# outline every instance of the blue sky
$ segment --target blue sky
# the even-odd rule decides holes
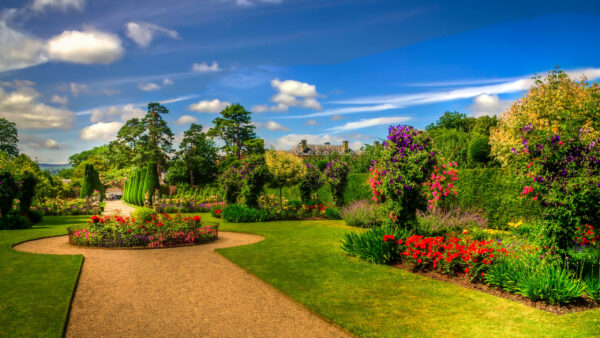
[[[544,73],[558,65],[573,76],[585,75],[592,80],[600,79],[600,3],[592,1],[505,1],[494,3],[478,1],[371,1],[231,0],[181,1],[136,0],[130,1],[51,0],[2,1],[0,15],[0,116],[18,123],[21,150],[44,163],[65,163],[69,155],[110,141],[124,121],[143,114],[147,102],[162,101],[172,112],[166,117],[178,138],[192,121],[209,127],[219,111],[229,103],[239,102],[252,111],[259,135],[270,145],[284,150],[303,140],[338,143],[348,139],[355,148],[385,137],[388,124],[406,123],[420,128],[436,120],[446,110],[456,110],[473,116],[499,114],[531,84],[531,75]]]

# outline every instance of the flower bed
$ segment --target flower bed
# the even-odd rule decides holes
[[[215,241],[218,237],[218,223],[204,223],[199,216],[189,217],[172,217],[167,214],[162,214],[158,216],[152,216],[152,220],[143,222],[133,218],[116,216],[110,217],[103,217],[94,216],[88,221],[88,225],[68,228],[69,234],[69,243],[73,245],[100,247],[139,247],[148,248],[186,246]]]
[[[41,210],[45,216],[60,216],[83,215],[87,215],[91,214],[92,210],[91,206],[87,211],[85,205],[85,199],[78,198],[70,199],[61,199],[58,198],[54,199],[48,199],[42,202],[34,204],[34,209]],[[103,202],[100,207],[102,211],[105,206],[105,202]]]

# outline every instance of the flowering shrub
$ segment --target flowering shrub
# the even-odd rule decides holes
[[[233,166],[231,166],[224,171],[219,178],[219,180],[221,187],[225,192],[225,199],[228,204],[236,204],[237,200],[243,186],[243,178],[240,170]]]
[[[321,186],[323,186],[324,182],[321,172],[318,167],[309,163],[306,166],[306,172],[300,183],[299,187],[301,200],[305,205],[312,199],[312,195],[318,191]]]
[[[574,241],[577,245],[585,247],[586,246],[592,246],[597,247],[600,243],[600,235],[596,234],[594,227],[586,223],[583,227],[577,227],[575,233]]]
[[[456,195],[457,193],[453,182],[458,181],[458,171],[454,168],[457,167],[457,163],[448,162],[447,164],[443,164],[441,168],[434,166],[434,173],[432,173],[428,181],[423,184],[427,189],[425,193],[428,199],[429,209],[434,209],[438,204],[441,198],[445,198],[449,195]]]
[[[377,176],[381,182],[376,189],[386,200],[385,208],[388,220],[393,224],[412,228],[417,225],[416,210],[424,208],[425,202],[422,190],[423,183],[427,180],[433,170],[435,162],[435,154],[432,150],[432,142],[426,133],[405,125],[390,126],[388,138],[383,144],[384,148],[380,161],[372,167],[381,172]]]
[[[224,206],[225,205],[221,205],[215,204],[211,206],[210,211],[211,215],[216,218],[221,218],[222,214],[222,209]]]
[[[285,198],[282,198],[283,206],[280,206],[279,201],[279,197],[271,194],[264,194],[259,199],[259,205],[260,209],[265,210],[269,215],[269,219],[300,219],[312,217],[325,217],[326,213],[327,207],[317,200],[309,200],[306,204],[299,201],[289,201]]]
[[[324,172],[327,182],[329,183],[333,198],[337,206],[339,207],[343,206],[344,202],[344,192],[346,188],[347,184],[347,178],[349,171],[349,166],[345,163],[338,160],[333,160],[327,164]]]
[[[115,247],[167,247],[198,244],[203,242],[216,240],[218,236],[218,224],[204,224],[199,216],[180,218],[174,218],[166,214],[162,214],[157,216],[153,215],[150,221],[141,221],[134,218],[116,216],[112,217],[104,217],[94,216],[88,221],[88,225],[81,229],[69,229],[69,240],[71,244],[86,246]]]
[[[368,183],[371,189],[372,195],[372,200],[376,202],[381,203],[385,202],[385,196],[381,190],[383,171],[381,164],[378,161],[374,160],[371,165],[369,169],[369,178]]]
[[[596,224],[600,223],[600,148],[600,138],[593,137],[585,130],[581,129],[573,134],[567,128],[562,134],[559,127],[555,131],[549,132],[543,129],[535,129],[530,123],[521,128],[522,144],[519,149],[512,148],[514,154],[513,162],[525,183],[521,196],[541,203],[543,207],[543,217],[547,221],[544,235],[547,246],[556,246],[562,250],[566,249],[572,242],[576,229],[588,224]]]
[[[385,264],[400,260],[400,250],[396,239],[407,238],[411,235],[412,231],[403,228],[384,225],[380,227],[375,227],[360,233],[354,232],[346,233],[342,241],[342,249],[348,254],[378,264]]]
[[[92,213],[91,204],[89,210],[86,210],[85,205],[85,199],[78,198],[70,199],[63,199],[58,198],[54,199],[46,199],[43,201],[37,202],[34,204],[34,208],[43,212],[44,215],[51,216],[78,215],[86,215]],[[101,205],[100,209],[103,210],[105,205],[104,201]]]
[[[246,206],[251,207],[258,207],[258,200],[264,186],[269,180],[269,171],[264,158],[262,155],[252,155],[246,159],[246,162],[241,167],[240,172],[241,176],[244,181],[244,185],[241,191],[242,195],[243,195]]]
[[[342,209],[341,216],[348,225],[357,227],[370,228],[377,226],[381,224],[382,218],[380,214],[378,206],[376,204],[370,203],[364,200],[359,200],[361,201],[356,201],[352,204],[343,208]]]
[[[244,205],[234,204],[233,205],[229,205],[223,209],[222,216],[226,221],[233,223],[237,223],[258,222],[266,221],[270,219],[270,215],[266,210],[255,208],[248,207]]]

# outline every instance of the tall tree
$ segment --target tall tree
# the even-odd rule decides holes
[[[217,149],[215,143],[207,137],[207,135],[203,132],[203,128],[201,124],[192,123],[187,131],[184,132],[183,138],[177,156],[186,167],[189,181],[192,186],[198,184],[203,184],[211,182],[215,177],[216,171]]]
[[[3,118],[0,118],[0,151],[2,151],[13,157],[19,156],[19,152],[17,147],[18,139],[18,134],[15,123],[7,120]]]
[[[208,136],[219,138],[224,141],[224,145],[222,149],[227,155],[235,155],[239,160],[244,153],[264,152],[264,145],[262,140],[258,139],[255,132],[255,127],[251,122],[251,112],[245,110],[243,106],[239,104],[232,104],[220,112],[221,116],[213,120],[214,127],[207,132]]]
[[[168,154],[173,152],[172,144],[174,135],[167,123],[163,118],[164,115],[169,113],[168,109],[158,103],[153,102],[148,104],[147,113],[142,120],[142,122],[148,137],[148,143],[146,151],[148,157],[145,160],[156,161],[157,167],[157,172],[161,173],[161,165],[166,165],[167,155]]]

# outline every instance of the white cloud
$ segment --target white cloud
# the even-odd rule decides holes
[[[25,68],[46,62],[48,57],[45,54],[43,41],[12,29],[4,21],[0,21],[0,46],[3,46],[0,49],[0,72]]]
[[[333,114],[330,118],[330,120],[334,121],[338,121],[343,119],[342,115],[338,114],[334,115]]]
[[[37,12],[43,11],[47,8],[53,8],[61,10],[61,11],[65,11],[71,8],[78,10],[82,10],[85,5],[85,0],[36,0],[32,3],[31,8],[35,11],[39,11]]]
[[[167,36],[174,39],[180,39],[178,32],[152,24],[143,22],[128,22],[126,25],[126,35],[142,48],[148,47],[153,39],[158,35]]]
[[[199,63],[194,63],[192,66],[192,71],[195,72],[216,72],[221,70],[217,62],[213,61],[211,65],[209,65],[205,62]]]
[[[270,100],[276,104],[271,106],[267,104],[252,106],[252,110],[256,112],[261,112],[272,111],[283,112],[288,111],[290,106],[298,106],[311,109],[320,110],[322,109],[321,105],[317,100],[317,98],[322,96],[316,91],[316,86],[294,80],[286,80],[282,81],[276,78],[271,81],[271,86],[278,92]]]
[[[108,64],[117,60],[122,57],[124,50],[121,45],[121,41],[117,35],[89,29],[85,31],[65,31],[59,35],[52,38],[47,42],[46,47],[48,55],[52,60],[88,64],[97,63]]]
[[[412,118],[405,116],[397,116],[395,117],[383,117],[368,119],[362,119],[358,121],[349,122],[341,126],[337,126],[329,129],[329,131],[336,133],[355,130],[370,127],[381,125],[388,125],[403,122],[407,122]]]
[[[268,104],[264,104],[262,105],[256,105],[252,107],[251,106],[251,111],[256,113],[260,113],[269,111],[276,112],[284,112],[288,111],[288,107],[286,105],[282,104],[281,104],[270,106]]]
[[[351,114],[358,113],[375,112],[388,110],[397,108],[396,106],[389,104],[382,104],[380,105],[370,106],[348,107],[330,109],[320,112],[308,114],[301,115],[285,116],[280,116],[283,118],[293,118],[291,119],[300,118],[305,118],[316,117],[331,116]]]
[[[187,109],[200,113],[218,113],[231,104],[229,102],[221,101],[218,98],[213,100],[203,100],[196,103],[190,105]]]
[[[195,123],[198,121],[196,117],[188,115],[181,115],[183,116],[179,117],[175,123],[178,124],[188,124]]]
[[[308,119],[310,120],[307,120],[304,124],[308,126],[311,126],[318,125],[318,122],[317,121],[313,119]]]
[[[167,86],[174,85],[174,81],[169,78],[164,78],[162,84],[163,82],[163,86]]]
[[[111,122],[107,123],[103,122],[100,122],[84,128],[80,131],[80,138],[83,140],[95,140],[110,141],[114,139],[116,135],[119,130],[124,124],[120,122]]]
[[[507,100],[500,100],[497,95],[491,95],[483,94],[474,98],[473,103],[469,108],[472,112],[472,115],[477,117],[481,116],[486,115],[492,116],[500,114],[507,110],[510,106],[511,102]]]
[[[124,122],[130,119],[135,118],[142,118],[146,113],[145,111],[136,106],[132,104],[128,104],[121,106],[111,106],[104,108],[93,109],[91,112],[90,121],[94,123],[101,122],[106,122],[113,121],[118,119]]]
[[[54,150],[65,149],[70,146],[67,144],[61,144],[55,140],[50,138],[46,139],[34,135],[24,134],[20,135],[19,148],[23,149],[32,150],[37,150],[41,149]]]
[[[161,88],[158,84],[151,82],[147,82],[149,83],[142,83],[138,85],[138,88],[145,91],[150,91],[157,90]]]
[[[254,125],[258,128],[265,128],[272,131],[288,131],[291,129],[290,128],[271,120],[270,120],[265,123],[261,122],[254,122]]]
[[[53,95],[50,100],[53,103],[59,104],[64,106],[68,104],[68,98],[65,96]]]
[[[73,96],[77,97],[79,94],[84,93],[88,93],[89,91],[89,89],[87,85],[78,83],[71,82],[69,86],[69,88]]]
[[[16,123],[18,128],[29,129],[45,129],[56,128],[69,129],[74,118],[74,113],[67,109],[61,108],[57,108],[38,102],[39,94],[36,90],[28,86],[20,86],[9,92],[0,87],[0,117]]]
[[[343,136],[326,134],[322,135],[304,134],[289,134],[281,137],[277,139],[271,143],[276,149],[288,150],[295,146],[299,144],[301,140],[307,140],[307,144],[323,144],[327,142],[332,144],[336,144],[341,145],[344,140],[351,141]],[[358,150],[362,147],[363,143],[359,141],[353,141],[349,143],[349,147],[354,150]]]

